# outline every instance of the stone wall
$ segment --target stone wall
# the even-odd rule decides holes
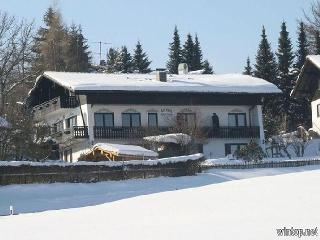
[[[10,166],[0,166],[0,185],[19,184],[46,183],[64,182],[77,183],[87,183],[103,181],[116,180],[159,177],[160,176],[174,177],[191,175],[195,175],[199,170],[202,159],[196,160],[188,160],[183,162],[167,163],[163,164],[159,163],[155,165],[131,165],[129,164],[121,166],[89,165],[71,165],[62,166],[52,165],[34,166],[30,165]]]

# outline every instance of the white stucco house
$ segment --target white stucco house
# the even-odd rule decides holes
[[[52,126],[52,136],[59,142],[60,156],[67,161],[76,161],[81,154],[87,151],[96,143],[128,144],[141,145],[144,137],[157,134],[167,134],[177,130],[173,129],[173,125],[181,125],[192,128],[196,125],[198,129],[203,129],[202,152],[208,157],[222,157],[234,151],[254,139],[262,145],[264,144],[264,134],[262,112],[262,102],[264,97],[271,94],[277,94],[281,92],[276,86],[262,79],[238,74],[210,75],[195,75],[190,74],[170,75],[163,72],[157,72],[149,74],[116,74],[94,73],[45,72],[37,78],[35,85],[29,94],[28,103],[33,110],[35,118]]]
[[[291,96],[298,98],[304,97],[308,99],[311,103],[312,119],[312,130],[320,134],[320,55],[309,55],[306,59],[304,66],[303,66],[299,75],[295,86],[292,92],[291,91]]]

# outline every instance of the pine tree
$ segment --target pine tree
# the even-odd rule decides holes
[[[298,36],[298,44],[297,48],[298,48],[296,55],[296,62],[294,66],[297,72],[296,75],[297,77],[305,61],[308,54],[308,45],[307,40],[305,27],[303,22],[301,22],[299,23]]]
[[[204,74],[213,74],[214,72],[213,73],[213,68],[210,64],[208,60],[205,60],[203,63],[201,68],[204,69],[203,75]]]
[[[307,128],[308,128],[312,126],[311,105],[310,101],[306,98],[301,98],[297,99],[292,99],[293,103],[291,111],[295,114],[291,115],[295,118],[292,120],[297,124],[302,124]],[[299,22],[298,33],[298,40],[296,56],[296,61],[294,65],[295,72],[294,76],[296,81],[300,72],[308,54],[309,54],[307,37],[306,34],[306,30],[303,22]]]
[[[181,62],[182,64],[182,59],[181,52],[182,52],[180,44],[180,37],[178,31],[177,26],[175,26],[173,40],[170,44],[169,47],[169,59],[167,63],[167,68],[169,72],[173,74],[177,74],[178,72],[178,66]]]
[[[128,51],[126,46],[122,46],[122,47],[118,55],[116,66],[116,70],[119,72],[124,73],[131,73],[132,71],[132,58],[129,52]]]
[[[119,54],[117,50],[113,48],[109,48],[109,50],[107,56],[107,69],[108,73],[113,73],[117,71],[117,62],[118,56]]]
[[[270,43],[268,42],[267,37],[264,26],[263,27],[261,37],[261,39],[256,57],[256,61],[254,73],[254,76],[264,79],[272,83],[276,83],[277,73],[277,65],[274,54],[271,49]]]
[[[278,65],[279,79],[278,86],[283,92],[288,98],[289,96],[291,91],[294,83],[293,78],[294,78],[291,72],[290,71],[292,68],[294,57],[292,50],[292,45],[286,26],[285,22],[283,22],[281,28],[280,36],[278,42],[278,51],[276,55],[277,55],[278,59]]]
[[[191,34],[188,34],[187,37],[187,39],[184,45],[183,44],[182,57],[183,63],[186,63],[188,66],[189,71],[191,71],[195,70],[193,63],[194,63],[194,43]]]
[[[38,72],[47,70],[62,71],[66,70],[66,67],[64,59],[66,54],[67,36],[67,31],[62,21],[60,13],[56,10],[51,7],[49,7],[45,14],[43,19],[44,21],[45,27],[42,27],[38,30],[37,35],[35,38],[33,50],[35,57],[32,66],[33,71]]]
[[[151,60],[150,62],[147,55],[143,50],[140,41],[138,41],[136,47],[134,51],[133,60],[133,62],[132,60],[134,70],[139,72],[140,73],[147,73],[151,72],[151,69],[149,67],[151,63]]]
[[[89,67],[91,58],[88,49],[89,48],[86,42],[86,40],[82,34],[82,30],[80,25],[78,27],[73,24],[70,28],[69,32],[68,33],[68,38],[67,53],[65,61],[66,61],[66,71],[84,72],[88,72]]]
[[[196,34],[195,38],[193,52],[192,69],[194,70],[198,70],[202,69],[202,59],[203,57],[201,48],[200,43],[198,39],[198,37]]]
[[[254,76],[264,79],[272,83],[276,83],[277,77],[277,65],[274,54],[271,50],[270,43],[268,42],[264,27],[263,27],[261,36],[261,40],[259,46],[256,57],[256,63],[255,65]],[[273,103],[276,101],[274,97],[266,98],[263,107],[264,121],[264,125],[266,129],[268,136],[275,134],[279,132],[279,127],[281,120],[279,117],[280,114],[277,112],[276,105]]]
[[[245,66],[243,74],[246,75],[252,75],[253,73],[250,61],[250,58],[248,57],[246,62],[246,66]]]
[[[294,56],[292,48],[292,44],[284,21],[281,26],[281,30],[280,35],[278,42],[278,52],[276,53],[278,60],[278,74],[279,72],[277,86],[281,89],[283,93],[281,97],[277,98],[277,103],[276,105],[279,112],[283,113],[286,119],[285,123],[287,130],[291,129],[294,124],[292,118],[293,120],[294,111],[292,111],[293,103],[292,99],[290,96],[291,91],[294,85],[294,75],[291,70],[293,65]]]

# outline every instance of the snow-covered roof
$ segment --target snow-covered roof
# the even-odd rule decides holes
[[[170,143],[181,144],[186,145],[191,141],[191,137],[189,135],[181,133],[171,133],[173,134],[169,134],[153,136],[144,137],[144,140],[153,142]]]
[[[155,152],[144,148],[139,146],[133,145],[112,144],[107,143],[96,143],[92,148],[93,150],[97,148],[99,148],[103,150],[111,152],[117,155],[126,155],[137,156],[154,157],[158,157],[158,153]]]
[[[95,73],[83,73],[57,72],[47,71],[37,78],[37,82],[43,76],[72,91],[127,91],[136,91],[175,92],[202,92],[225,93],[281,93],[281,91],[273,84],[262,79],[240,74],[224,74],[220,75],[204,74],[168,75],[167,78],[167,82],[161,82],[156,79],[156,73],[146,74],[117,74]]]
[[[5,128],[9,128],[10,125],[9,124],[4,118],[0,117],[0,127]]]
[[[313,63],[316,67],[320,69],[320,55],[309,55],[305,58],[308,60]]]

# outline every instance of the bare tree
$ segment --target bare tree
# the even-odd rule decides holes
[[[31,50],[33,37],[33,23],[27,23],[24,21],[17,21],[14,16],[10,16],[6,13],[0,11],[0,114],[4,114],[7,99],[10,94],[19,86],[34,79],[30,71],[30,63],[32,54]]]

